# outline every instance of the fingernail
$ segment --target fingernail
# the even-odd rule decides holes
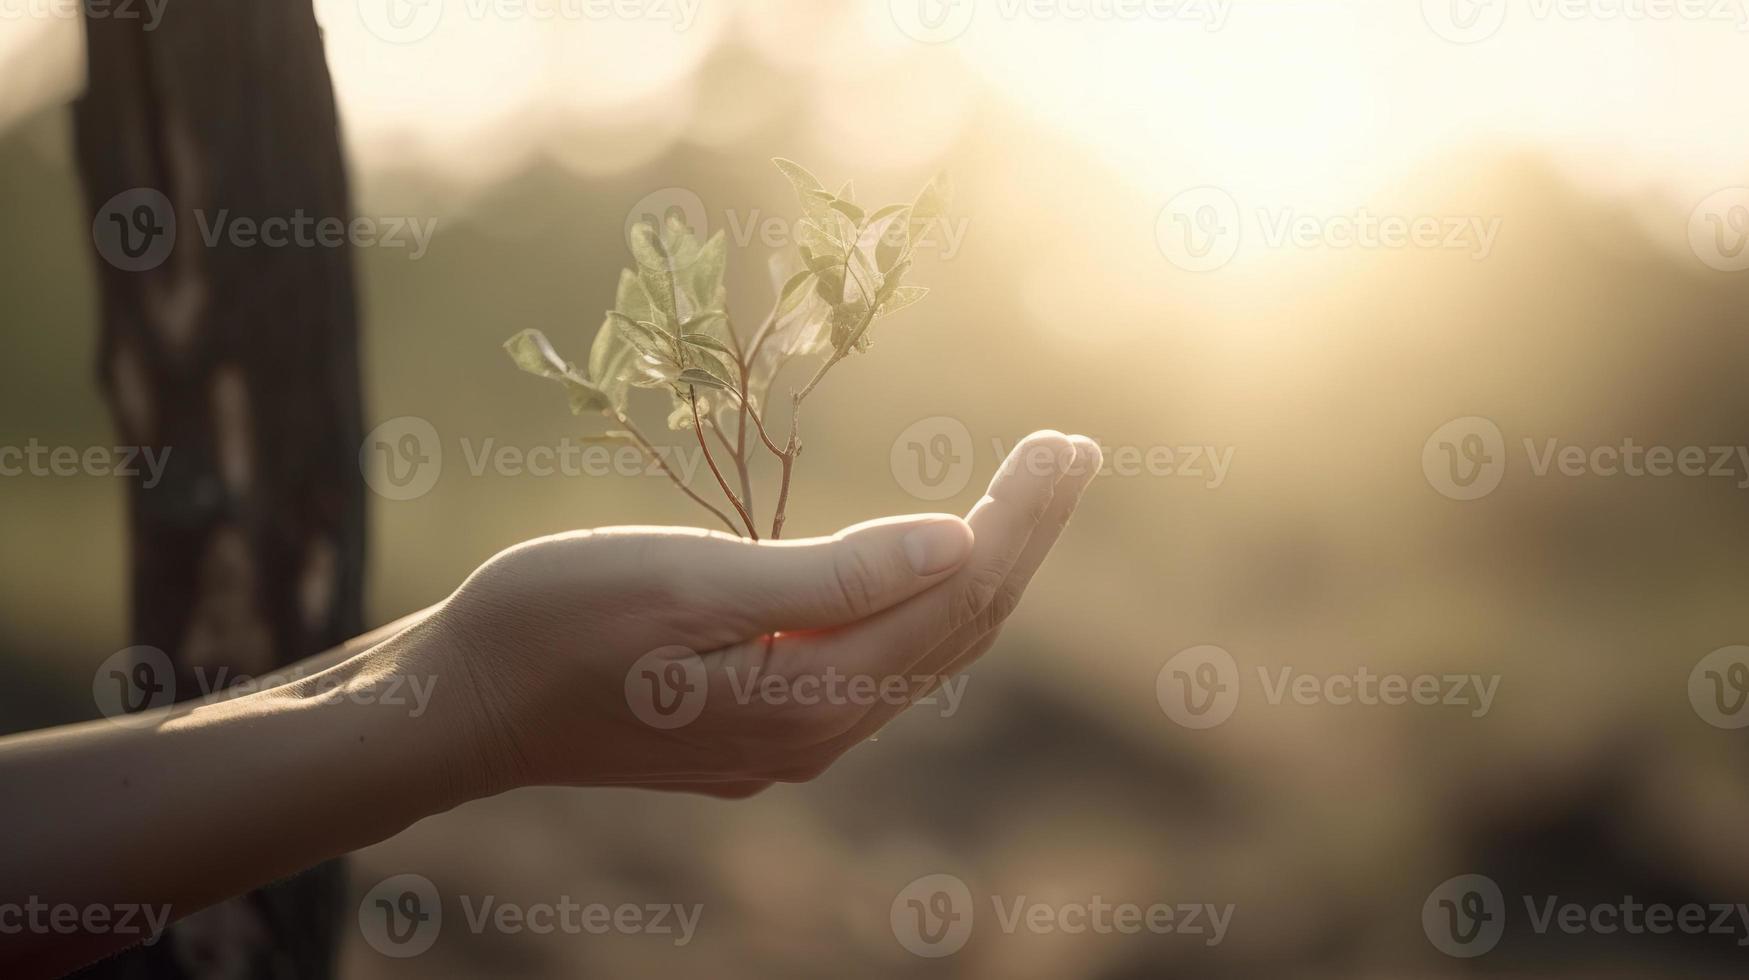
[[[902,543],[908,562],[918,576],[931,576],[959,567],[972,552],[973,537],[969,527],[962,521],[949,519],[925,523],[908,532]]]

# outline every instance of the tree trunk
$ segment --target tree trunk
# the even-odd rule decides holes
[[[362,631],[364,497],[357,457],[362,435],[354,282],[350,248],[307,243],[273,247],[228,236],[244,222],[349,219],[350,205],[331,84],[309,0],[177,0],[154,31],[119,16],[86,17],[90,86],[75,108],[75,140],[97,250],[102,322],[98,372],[122,442],[170,451],[168,468],[156,488],[130,487],[132,644],[158,648],[170,656],[179,700],[319,653]],[[341,863],[333,862],[185,919],[161,942],[92,968],[99,976],[322,977],[333,973],[346,889]]]

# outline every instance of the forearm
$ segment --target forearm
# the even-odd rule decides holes
[[[464,796],[453,774],[457,732],[466,728],[463,684],[434,670],[443,659],[435,631],[414,627],[313,676],[253,694],[145,714],[0,739],[0,778],[8,798],[0,834],[7,843],[0,858],[0,975],[56,974],[145,938],[152,927],[395,833],[424,816],[454,806]],[[74,909],[79,923],[70,931],[52,919],[56,908]],[[112,930],[122,915],[132,915],[136,932],[124,934]],[[91,914],[112,925],[93,929]]]

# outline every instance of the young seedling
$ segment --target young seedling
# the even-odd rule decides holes
[[[781,475],[768,537],[780,539],[786,522],[794,465],[801,452],[800,411],[804,402],[839,361],[868,349],[872,324],[922,299],[928,289],[904,283],[914,245],[932,223],[943,219],[949,192],[944,177],[937,177],[913,201],[868,212],[855,203],[851,183],[830,194],[806,168],[779,158],[773,162],[795,188],[803,212],[795,237],[802,268],[791,273],[782,255],[772,256],[776,299],[760,327],[744,337],[729,316],[724,283],[727,249],[722,231],[702,243],[679,217],[634,226],[629,239],[635,267],[620,272],[615,302],[595,338],[585,367],[565,360],[540,330],[523,330],[503,345],[519,368],[565,386],[573,414],[598,414],[619,426],[591,439],[636,446],[683,492],[737,534],[759,539],[751,465],[761,447],[776,458]],[[691,432],[734,518],[689,486],[630,418],[630,396],[634,389],[663,390],[669,394],[668,429]],[[825,355],[804,384],[790,392],[789,436],[780,444],[769,435],[769,394],[778,375],[788,363]],[[730,465],[734,487],[718,460],[718,450]]]

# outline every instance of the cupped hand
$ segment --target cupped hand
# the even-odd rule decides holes
[[[427,622],[444,669],[464,674],[468,693],[460,719],[474,758],[460,761],[477,796],[531,784],[631,785],[744,797],[776,781],[810,780],[903,709],[988,650],[1100,467],[1100,451],[1091,439],[1039,432],[1018,444],[965,520],[944,514],[897,517],[857,525],[830,537],[756,543],[709,531],[659,528],[614,528],[569,533],[522,543],[487,561]]]

